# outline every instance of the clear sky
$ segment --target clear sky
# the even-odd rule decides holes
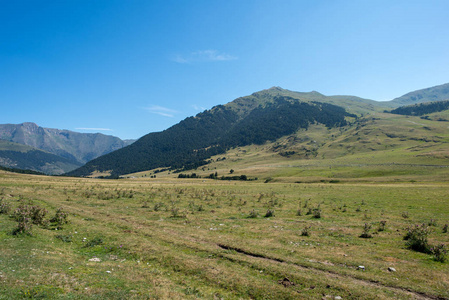
[[[85,132],[99,132],[124,138],[137,138],[151,132],[164,130],[187,117],[209,108],[273,86],[304,92],[315,90],[326,95],[352,95],[375,100],[390,100],[411,91],[449,82],[449,1],[445,0],[350,0],[163,0],[51,0],[0,0],[0,123],[36,122],[39,126]]]

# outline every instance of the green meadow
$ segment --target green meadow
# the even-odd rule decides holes
[[[382,164],[365,169],[350,164],[336,163],[330,167],[324,161],[284,167],[271,166],[272,177],[267,180],[266,175],[252,181],[236,181],[203,179],[178,179],[175,174],[162,173],[153,178],[147,176],[116,180],[107,180],[0,173],[0,195],[2,211],[0,218],[0,299],[322,299],[449,299],[449,263],[442,247],[438,253],[429,248],[449,244],[447,225],[449,221],[447,170],[439,167],[439,180],[429,180],[435,171],[421,166],[416,168],[416,176],[410,173],[412,166],[404,165],[392,169]],[[26,232],[18,233],[17,210],[33,207],[46,210],[41,225],[35,224]],[[227,159],[210,166],[219,176],[229,171],[238,155],[264,155],[263,151],[247,148],[230,153]],[[424,237],[429,247],[428,251],[414,251],[404,237],[417,226],[426,229]],[[263,172],[256,168],[250,173],[250,169],[241,164],[234,174],[240,174],[244,169],[252,180]],[[54,221],[58,210],[68,214],[68,223]],[[265,175],[272,162],[265,160]],[[197,171],[208,175],[213,171],[205,169]]]

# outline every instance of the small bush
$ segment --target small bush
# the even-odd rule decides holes
[[[248,218],[257,218],[258,214],[254,209],[250,211]]]
[[[264,217],[274,217],[274,210],[268,209]]]
[[[296,211],[296,215],[298,216],[302,216],[302,212],[301,209],[299,209]]]
[[[407,229],[407,232],[403,239],[407,241],[406,245],[410,249],[416,251],[425,253],[429,253],[430,251],[430,247],[428,241],[428,235],[430,231],[427,225],[425,224],[421,224],[423,225],[418,225],[412,226]]]
[[[409,218],[409,213],[406,211],[402,213],[402,217],[406,219]]]
[[[179,210],[180,212],[179,208],[175,207],[174,206],[171,210],[171,217],[175,218],[179,217]]]
[[[371,238],[373,237],[370,232],[372,226],[370,224],[366,223],[365,223],[363,231],[361,235],[359,236],[362,238]]]
[[[321,218],[321,210],[322,209],[316,208],[314,209],[313,210],[313,217],[316,218]]]
[[[428,223],[428,226],[437,226],[437,223],[435,219],[431,219]]]
[[[45,209],[38,206],[32,206],[30,209],[31,218],[33,223],[33,224],[40,225],[46,225],[46,223],[44,219],[48,211]]]
[[[264,183],[268,183],[274,179],[270,177],[268,177],[264,182]]]
[[[439,262],[445,262],[446,260],[446,256],[448,251],[445,245],[444,244],[440,244],[436,246],[435,246],[430,249],[430,251],[433,255],[435,260]]]
[[[86,243],[84,246],[84,248],[93,247],[97,245],[103,244],[103,242],[102,238],[96,237]]]
[[[20,222],[26,220],[24,219],[29,219],[31,223],[31,218],[32,214],[31,211],[31,207],[26,205],[21,204],[18,208],[15,209],[12,216],[15,221]]]
[[[8,214],[10,210],[10,205],[7,203],[2,201],[4,200],[0,199],[0,214]]]
[[[305,226],[301,232],[301,236],[310,236],[311,234],[310,232],[311,226]]]
[[[448,224],[445,224],[443,227],[442,231],[443,233],[447,233],[448,231]]]
[[[379,232],[384,231],[385,231],[386,221],[382,220],[384,221],[380,221],[378,230]]]
[[[62,229],[62,225],[67,224],[68,222],[68,213],[65,213],[62,208],[59,208],[55,214],[55,216],[49,221],[52,223],[59,229]]]
[[[158,211],[162,208],[163,208],[164,204],[159,202],[160,203],[156,203],[153,208],[153,210],[157,212]]]
[[[54,236],[58,239],[59,239],[63,242],[67,242],[68,243],[72,242],[72,235],[58,235]]]
[[[32,220],[29,218],[25,218],[19,221],[18,222],[17,228],[15,228],[12,232],[13,235],[18,235],[23,234],[32,235],[31,230],[32,232]]]

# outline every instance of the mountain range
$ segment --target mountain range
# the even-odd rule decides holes
[[[15,167],[21,169],[25,168],[50,174],[61,174],[67,172],[83,165],[87,162],[95,158],[132,144],[133,140],[122,140],[117,137],[96,133],[81,133],[65,130],[39,127],[36,123],[27,122],[20,124],[0,124],[0,165],[8,167]],[[23,147],[25,145],[30,147]]]
[[[364,134],[376,130],[375,126],[367,131],[366,125],[374,126],[373,116],[389,118],[383,112],[406,105],[449,99],[449,83],[435,87],[416,91],[386,102],[380,102],[353,96],[325,96],[315,91],[307,93],[295,92],[275,87],[238,98],[224,105],[219,105],[186,119],[162,132],[149,133],[130,145],[90,161],[81,167],[66,174],[70,176],[90,176],[94,174],[111,177],[158,168],[168,169],[177,172],[202,166],[211,162],[210,158],[215,155],[224,154],[231,149],[254,144],[275,143],[281,139],[300,140],[299,132],[303,133],[315,126],[325,127],[327,136],[322,139],[330,142],[338,137],[342,142],[338,147],[345,149],[352,148],[351,144],[357,143],[362,139],[344,135],[349,132],[356,133],[364,126]],[[272,150],[285,157],[294,154],[301,157],[312,151],[315,156],[331,145],[324,143],[320,146],[298,148],[294,141],[283,145],[281,152]],[[366,141],[359,148],[369,151],[384,149],[378,145],[366,145],[371,142]],[[339,155],[347,155],[348,151],[341,150]],[[390,132],[381,133],[392,136],[398,133]],[[410,139],[420,139],[415,136],[410,135]],[[407,135],[402,135],[402,139],[408,139]],[[387,127],[391,131],[395,127]]]

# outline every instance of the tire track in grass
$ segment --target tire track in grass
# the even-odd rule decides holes
[[[268,260],[277,263],[285,264],[291,266],[295,267],[302,270],[312,270],[316,272],[320,273],[326,276],[330,276],[334,278],[348,278],[362,285],[366,286],[370,286],[375,288],[380,287],[390,290],[390,291],[404,293],[414,299],[425,300],[425,299],[442,300],[448,300],[449,298],[427,294],[427,293],[415,291],[410,289],[387,285],[381,283],[377,281],[367,280],[361,279],[353,276],[340,274],[340,273],[328,270],[324,270],[317,268],[313,267],[290,262],[282,259],[269,257],[265,255],[260,254],[247,251],[243,249],[222,244],[217,244],[218,247],[225,250],[230,250],[248,256],[259,259]]]

